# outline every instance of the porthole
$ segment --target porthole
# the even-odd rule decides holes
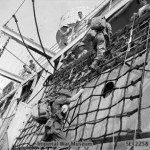
[[[110,82],[106,83],[102,91],[102,95],[104,99],[105,98],[110,95],[113,90],[115,86],[113,82]]]

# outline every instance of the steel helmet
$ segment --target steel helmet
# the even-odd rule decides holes
[[[78,47],[86,45],[82,42],[81,41],[78,45]]]
[[[69,25],[67,24],[65,24],[61,27],[69,27]]]

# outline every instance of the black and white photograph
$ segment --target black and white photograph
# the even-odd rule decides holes
[[[0,150],[150,150],[150,60],[150,0],[0,0]]]

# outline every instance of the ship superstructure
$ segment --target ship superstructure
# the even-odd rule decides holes
[[[132,144],[129,140],[135,142],[141,139],[142,142],[145,149],[149,148],[148,141],[150,137],[149,130],[149,122],[150,124],[149,115],[150,104],[149,99],[149,70],[149,54],[150,14],[146,13],[137,20],[131,22],[129,17],[140,8],[135,1],[114,0],[110,9],[109,1],[105,1],[90,17],[100,15],[104,15],[111,24],[114,32],[111,43],[108,48],[106,55],[106,61],[100,66],[100,71],[89,74],[86,74],[87,68],[92,62],[94,58],[94,52],[90,51],[88,43],[86,43],[87,50],[89,50],[87,54],[66,67],[62,68],[61,60],[63,55],[85,37],[89,29],[89,27],[77,37],[71,41],[68,45],[52,57],[50,61],[54,67],[54,68],[47,63],[44,64],[45,70],[40,69],[38,73],[31,76],[20,85],[19,88],[15,89],[2,99],[1,109],[5,110],[2,115],[2,121],[0,131],[0,144],[2,150],[8,149],[8,142],[9,144],[9,149],[39,149],[35,144],[41,139],[45,127],[33,121],[30,115],[30,108],[40,100],[51,95],[53,88],[61,89],[62,88],[71,89],[72,93],[75,93],[82,87],[86,88],[84,92],[78,100],[76,106],[68,112],[64,125],[64,131],[71,141],[89,141],[93,142],[94,146],[88,148],[93,150],[100,149],[100,150],[109,149],[120,149],[124,150],[133,148]],[[81,147],[80,149],[87,149],[87,148]],[[135,149],[141,148],[134,146]]]

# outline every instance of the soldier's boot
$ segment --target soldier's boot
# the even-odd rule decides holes
[[[101,60],[96,60],[92,63],[91,68],[99,74],[104,70],[106,69],[106,66],[103,65],[105,61],[106,63],[107,60],[103,58],[99,59]],[[93,66],[92,67],[92,65],[93,65]]]
[[[49,141],[50,139],[50,137],[52,133],[52,128],[51,127],[53,123],[53,120],[52,119],[48,119],[48,120],[45,125],[45,132],[41,140],[44,141]]]
[[[99,74],[100,73],[108,68],[107,63],[109,60],[105,58],[102,58],[99,63],[99,67],[100,66],[98,70]]]
[[[98,68],[99,60],[95,59],[91,66],[90,66],[88,71],[87,71],[85,76],[96,71],[97,71],[97,70],[99,67]]]
[[[44,134],[41,140],[42,141],[50,141],[52,132],[50,127],[46,127],[45,125],[45,129]]]
[[[48,141],[49,137],[46,132],[45,132],[42,138],[41,137],[41,141]]]

